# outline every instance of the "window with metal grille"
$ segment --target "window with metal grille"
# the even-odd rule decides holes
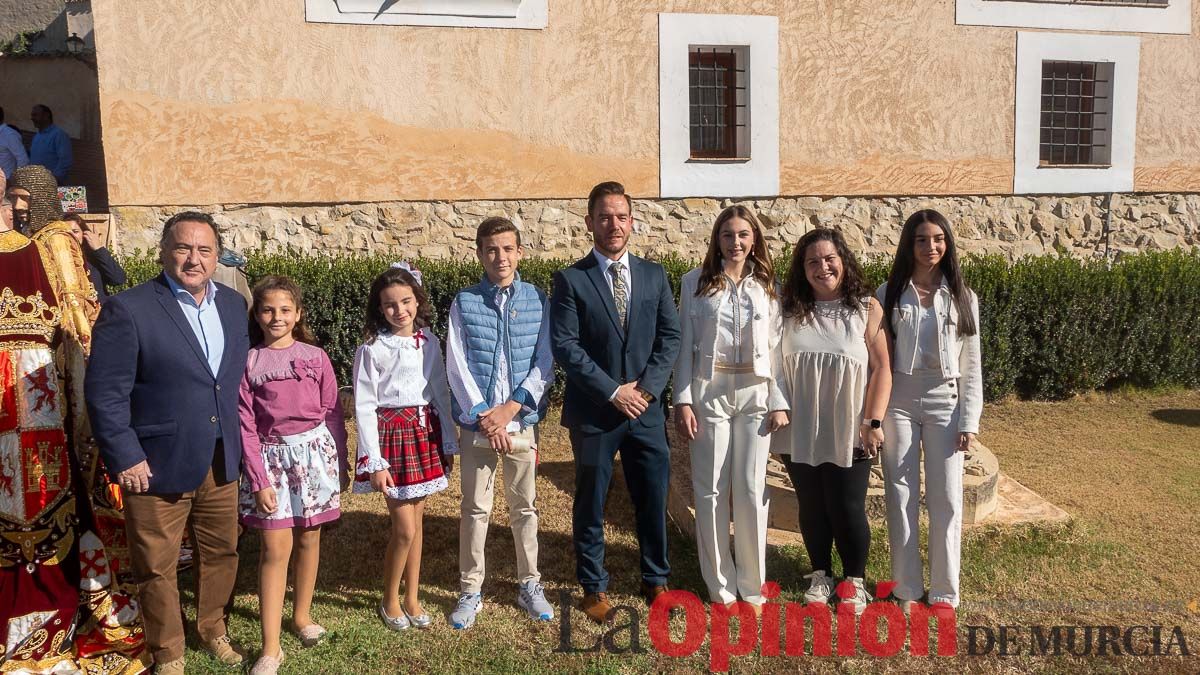
[[[749,116],[746,63],[748,47],[721,47],[689,46],[689,124],[691,157],[697,159],[724,159],[747,158],[749,154],[748,126]]]
[[[1076,61],[1048,61],[1042,61],[1040,137],[1040,164],[1044,166],[1108,166],[1111,160],[1112,98],[1113,64]]]

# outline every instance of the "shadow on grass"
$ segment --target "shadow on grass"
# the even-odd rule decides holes
[[[1151,416],[1157,420],[1163,422],[1183,426],[1196,427],[1200,427],[1200,410],[1184,409],[1158,409],[1151,412]]]

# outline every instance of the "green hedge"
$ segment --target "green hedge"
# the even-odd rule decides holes
[[[998,256],[971,257],[964,262],[964,274],[980,300],[985,397],[992,401],[1012,395],[1040,399],[1057,399],[1088,391],[1126,384],[1144,387],[1165,385],[1200,386],[1200,252],[1183,250],[1130,255],[1111,265],[1102,260],[1051,256],[1026,258],[1013,262]],[[296,279],[306,291],[310,323],[333,360],[343,382],[347,382],[354,351],[359,342],[365,297],[371,280],[392,261],[393,257],[252,254],[247,268],[252,280],[266,274],[284,274]],[[434,332],[443,336],[448,307],[457,290],[478,280],[483,272],[476,261],[417,260],[436,310]],[[521,263],[522,278],[550,291],[553,272],[570,263],[566,260],[528,258]],[[142,254],[124,260],[131,282],[146,280],[159,272],[151,257]],[[695,264],[677,257],[662,259],[677,294],[680,277]],[[873,285],[885,280],[889,263],[881,258],[864,262],[864,269]],[[788,260],[778,260],[776,269],[785,273]]]

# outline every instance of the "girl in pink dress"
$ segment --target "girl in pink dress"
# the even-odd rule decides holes
[[[243,473],[240,488],[240,512],[243,525],[262,532],[259,574],[263,652],[251,672],[256,675],[275,673],[283,659],[280,634],[289,560],[296,547],[293,627],[305,646],[315,645],[325,634],[325,629],[313,621],[310,612],[318,565],[321,526],[340,517],[340,493],[349,483],[346,461],[346,433],[334,370],[326,353],[318,347],[305,321],[300,287],[286,277],[268,276],[254,286],[250,326],[251,347],[240,393],[240,414],[243,442]]]

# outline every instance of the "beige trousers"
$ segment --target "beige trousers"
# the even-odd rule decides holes
[[[460,435],[460,471],[462,495],[460,529],[460,591],[467,593],[480,593],[485,573],[485,544],[493,503],[496,471],[499,464],[503,464],[505,490],[516,555],[518,583],[541,580],[537,567],[538,545],[537,541],[538,513],[535,504],[535,486],[537,458],[535,439],[532,450],[502,455],[489,448],[474,447],[476,433],[462,428]],[[535,428],[521,432],[536,437]]]

